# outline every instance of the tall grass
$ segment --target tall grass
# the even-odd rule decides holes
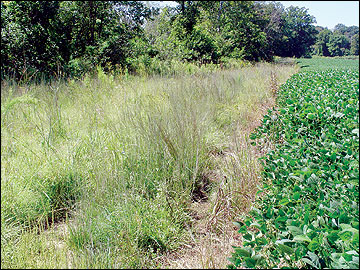
[[[51,84],[35,84],[23,86],[3,81],[1,89],[1,218],[2,229],[1,267],[48,268],[133,268],[158,267],[154,260],[166,251],[175,249],[187,239],[187,227],[189,223],[189,207],[206,172],[217,167],[211,153],[220,153],[231,145],[239,124],[245,125],[251,121],[251,112],[272,97],[271,88],[271,74],[276,74],[280,82],[295,71],[291,66],[280,67],[265,63],[238,69],[210,72],[198,72],[191,75],[179,74],[172,77],[154,76],[150,77],[138,76],[116,77],[104,74],[100,68],[95,77],[86,76],[80,81],[55,82]],[[232,180],[231,185],[239,190],[238,174],[234,165],[228,173]],[[66,223],[66,231],[60,238],[59,227]],[[219,187],[221,183],[213,183],[214,190]],[[252,165],[242,158],[242,162]]]

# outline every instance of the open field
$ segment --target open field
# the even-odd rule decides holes
[[[96,78],[86,77],[81,81],[56,82],[50,85],[45,84],[21,86],[3,82],[1,96],[1,192],[2,242],[1,249],[2,267],[7,268],[152,268],[162,266],[159,258],[168,252],[176,250],[191,240],[189,232],[193,222],[191,204],[216,196],[220,188],[229,198],[226,202],[233,218],[249,205],[249,199],[231,195],[233,191],[255,193],[257,177],[255,155],[245,148],[223,168],[226,178],[209,177],[220,166],[215,158],[224,152],[236,149],[236,138],[239,131],[249,129],[259,109],[273,100],[273,90],[297,70],[292,66],[277,66],[270,64],[259,64],[240,69],[171,77],[143,77],[115,78],[99,70]],[[214,204],[223,202],[209,199]],[[211,210],[216,206],[209,204]]]

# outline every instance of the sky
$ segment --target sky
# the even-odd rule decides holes
[[[304,7],[308,9],[308,14],[313,15],[316,19],[317,23],[313,25],[326,27],[332,31],[336,24],[341,23],[348,27],[354,25],[359,27],[359,1],[275,1],[280,2],[286,7],[292,6]],[[164,5],[176,6],[177,4],[173,1],[161,1],[161,6]]]
[[[308,14],[313,15],[316,19],[317,23],[313,25],[316,25],[326,27],[332,31],[336,24],[341,23],[348,27],[354,25],[359,27],[359,1],[277,1],[282,3],[286,7],[292,6],[304,7],[308,9]]]

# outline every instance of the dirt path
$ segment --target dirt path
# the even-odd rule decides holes
[[[208,173],[210,182],[217,182],[217,187],[215,191],[210,194],[208,200],[197,202],[192,202],[191,209],[193,220],[193,225],[190,229],[191,240],[176,251],[165,255],[159,258],[159,261],[164,268],[178,269],[207,269],[211,268],[224,269],[229,263],[228,259],[233,251],[232,246],[242,246],[240,236],[232,222],[239,213],[248,211],[257,190],[259,165],[256,160],[261,154],[246,139],[248,136],[261,122],[268,109],[272,108],[275,104],[275,98],[272,98],[265,103],[261,104],[253,111],[248,113],[247,126],[239,126],[234,136],[232,144],[228,150],[220,155],[214,156],[218,165],[218,169]],[[226,167],[237,170],[241,179],[237,190],[230,189],[226,187],[226,173],[221,169]],[[255,168],[250,169],[240,167],[242,163],[238,159],[240,158],[248,158],[255,162]],[[234,205],[241,205],[240,209],[235,209]],[[278,89],[271,89],[275,91]]]

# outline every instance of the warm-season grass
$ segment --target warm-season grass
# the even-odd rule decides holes
[[[236,149],[234,142],[240,127],[247,128],[253,121],[252,112],[273,98],[274,81],[283,82],[296,71],[293,66],[277,66],[265,63],[236,70],[228,70],[170,77],[113,77],[105,74],[100,70],[95,78],[88,76],[80,81],[54,82],[50,85],[43,84],[22,86],[2,81],[1,94],[1,267],[7,268],[153,268],[161,266],[158,257],[179,247],[190,239],[189,230],[192,223],[191,208],[193,201],[201,198],[208,174],[220,167],[213,157],[227,151]],[[245,177],[253,168],[254,157],[244,147],[242,152],[233,153],[233,158],[227,159],[228,166],[223,167],[227,181],[212,181],[205,190],[208,195],[219,194],[220,187],[226,196],[213,202],[236,202],[236,206],[241,209],[242,196],[231,196],[230,190],[245,192],[249,185]]]

